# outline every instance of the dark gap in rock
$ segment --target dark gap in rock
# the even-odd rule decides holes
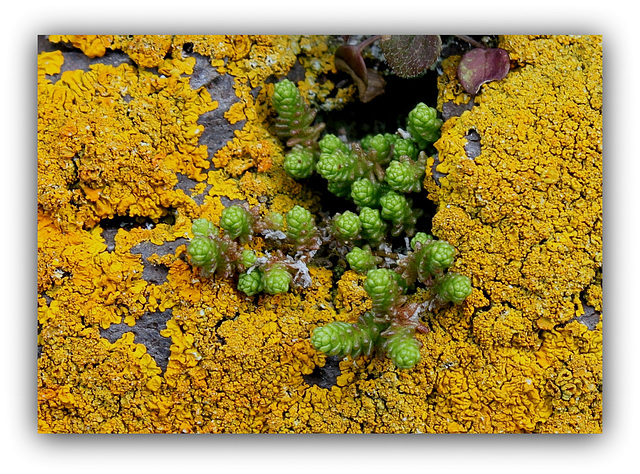
[[[151,256],[155,254],[161,256],[175,254],[178,247],[189,242],[187,238],[179,238],[174,241],[166,242],[160,245],[155,244],[151,242],[143,242],[131,248],[130,252],[133,254],[139,254],[142,256],[143,270],[142,278],[146,281],[153,284],[159,285],[165,282],[168,274],[169,269],[166,265],[151,263],[149,260]]]
[[[595,310],[595,308],[586,304],[581,295],[581,301],[584,313],[584,314],[576,318],[577,321],[586,326],[591,331],[595,330],[597,325],[600,321],[601,313]]]
[[[152,220],[144,217],[136,216],[117,216],[113,218],[107,218],[100,220],[99,224],[102,229],[101,235],[107,244],[107,251],[112,253],[115,249],[115,237],[119,229],[124,229],[128,231],[134,228],[140,228],[144,227],[151,228],[155,225]]]
[[[166,280],[169,272],[169,268],[165,265],[159,264],[144,264],[142,278],[149,283],[157,285],[163,284]]]
[[[305,69],[298,58],[291,69],[289,71],[286,76],[286,78],[295,83],[299,82],[304,80],[306,72]],[[274,82],[278,82],[277,78]]]
[[[170,354],[171,339],[160,335],[160,331],[166,328],[167,321],[172,318],[172,310],[168,309],[162,312],[146,313],[136,321],[135,326],[130,326],[124,323],[112,324],[106,329],[99,328],[101,336],[106,338],[112,343],[119,339],[125,332],[132,332],[135,336],[134,341],[145,346],[149,355],[153,358],[164,374],[166,370]]]
[[[327,356],[325,365],[322,367],[316,367],[311,374],[303,374],[304,381],[310,386],[316,385],[324,389],[331,389],[332,387],[337,385],[337,378],[341,373],[339,365],[341,358],[333,356]]]
[[[398,128],[405,129],[407,115],[418,103],[422,102],[432,107],[436,107],[437,99],[437,73],[433,71],[429,71],[421,77],[410,79],[404,79],[394,75],[385,76],[386,84],[385,93],[366,103],[358,101],[349,104],[341,110],[323,114],[319,119],[325,121],[327,133],[332,133],[338,135],[346,135],[350,141],[358,141],[368,134],[387,133],[395,133]],[[340,82],[341,75],[337,74],[330,78],[335,82]],[[350,79],[344,83],[348,86],[352,83]]]
[[[443,103],[443,108],[442,117],[444,121],[446,121],[453,117],[460,116],[466,111],[471,110],[474,105],[474,101],[472,100],[467,103],[461,104],[456,104],[450,101]]]
[[[196,204],[201,205],[204,203],[205,198],[208,194],[208,190],[209,191],[213,185],[207,184],[202,192],[195,194],[194,189],[200,182],[193,179],[181,173],[176,172],[176,177],[179,179],[174,189],[180,189],[188,196],[196,202]]]
[[[189,56],[194,57],[196,61],[193,68],[193,72],[189,78],[191,88],[195,90],[203,86],[207,86],[215,79],[221,76],[211,64],[211,59],[197,53],[189,53]]]
[[[468,141],[464,146],[466,154],[469,159],[474,159],[481,154],[481,138],[477,131],[470,129],[464,138]]]
[[[236,95],[233,87],[234,81],[233,77],[229,75],[218,75],[207,82],[206,87],[211,95],[212,99],[218,101],[218,106],[215,110],[204,113],[198,118],[197,123],[203,126],[204,130],[199,139],[199,144],[207,146],[209,159],[213,158],[216,152],[222,148],[235,137],[234,132],[243,128],[246,120],[242,120],[234,124],[230,124],[224,115],[234,103],[238,102],[239,98]]]

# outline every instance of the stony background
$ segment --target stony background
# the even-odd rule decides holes
[[[297,203],[319,213],[323,195],[290,179],[282,170],[283,147],[273,134],[269,99],[273,82],[285,76],[297,81],[306,98],[329,116],[353,101],[355,90],[333,69],[332,53],[338,39],[318,36],[52,36],[38,40],[38,420],[40,432],[74,433],[423,432],[601,432],[602,422],[602,51],[601,37],[500,37],[500,45],[511,54],[512,70],[503,81],[487,84],[474,100],[464,94],[455,78],[457,55],[444,60],[438,84],[438,106],[447,120],[424,186],[435,207],[432,232],[457,246],[456,270],[473,278],[474,294],[460,307],[450,307],[429,317],[431,332],[422,336],[422,362],[412,371],[399,371],[386,359],[335,360],[317,353],[307,341],[312,328],[333,320],[353,321],[370,306],[359,276],[349,271],[339,276],[326,267],[311,268],[312,287],[285,295],[245,297],[229,281],[202,278],[183,258],[192,219],[205,216],[216,222],[226,204],[240,201],[283,213]],[[259,252],[263,243],[256,239],[250,245]]]

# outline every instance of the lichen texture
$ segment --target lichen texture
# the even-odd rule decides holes
[[[301,206],[321,220],[323,202],[320,193],[284,171],[286,147],[277,135],[271,101],[275,82],[287,76],[310,104],[328,114],[357,99],[355,86],[339,87],[332,57],[340,39],[322,36],[183,36],[53,35],[41,39],[37,70],[38,98],[38,430],[47,433],[592,433],[602,430],[602,38],[598,36],[503,36],[497,42],[511,57],[511,70],[505,79],[485,84],[474,98],[465,93],[455,75],[460,56],[444,58],[438,80],[438,109],[444,120],[434,154],[427,159],[423,191],[437,208],[431,227],[434,237],[449,242],[457,250],[453,270],[471,278],[473,290],[463,303],[440,307],[423,322],[431,330],[418,334],[420,363],[404,371],[387,358],[364,354],[355,359],[324,355],[310,344],[314,329],[336,321],[353,323],[372,310],[362,274],[310,261],[299,269],[305,283],[288,292],[247,294],[225,275],[207,276],[190,264],[187,252],[194,220],[204,218],[218,226],[224,209],[238,202],[265,219]],[[252,258],[269,257],[265,238],[256,234],[240,243]],[[423,304],[426,296],[417,290],[410,301]]]

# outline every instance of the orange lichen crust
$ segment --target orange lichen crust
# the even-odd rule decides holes
[[[500,46],[510,53],[512,69],[503,81],[485,84],[472,109],[448,120],[436,145],[438,160],[433,177],[427,177],[426,186],[439,210],[433,221],[433,233],[455,245],[459,255],[455,269],[471,276],[476,293],[481,291],[491,304],[478,304],[466,329],[482,351],[480,359],[493,366],[512,365],[515,372],[499,382],[502,388],[523,377],[514,393],[526,394],[540,405],[529,413],[526,423],[515,424],[521,430],[547,432],[599,432],[601,428],[601,323],[591,331],[577,320],[588,310],[593,314],[601,311],[602,221],[602,37],[537,37],[511,36],[501,38]],[[468,102],[454,76],[458,58],[449,58],[440,81],[440,102]],[[471,160],[464,149],[471,130],[480,136],[481,153]]]
[[[313,349],[308,338],[315,327],[337,320],[353,322],[371,307],[359,274],[309,266],[312,285],[286,294],[249,297],[236,290],[234,280],[205,277],[185,260],[192,219],[203,216],[217,223],[228,200],[244,201],[264,214],[270,211],[286,212],[298,203],[316,213],[321,208],[318,196],[283,173],[283,147],[274,135],[270,97],[273,81],[297,67],[298,86],[306,98],[322,106],[351,98],[341,92],[330,99],[333,41],[323,36],[112,36],[50,36],[50,42],[68,42],[95,59],[112,50],[123,51],[136,65],[111,66],[94,62],[88,69],[62,72],[65,52],[40,53],[38,60],[38,423],[41,433],[294,433],[597,432],[601,426],[601,322],[592,331],[576,319],[585,311],[601,312],[601,45],[597,37],[501,38],[516,66],[503,81],[484,85],[473,110],[446,122],[438,148],[440,188],[429,175],[424,184],[439,209],[433,224],[433,233],[457,246],[456,270],[472,277],[475,291],[462,305],[436,309],[425,318],[432,332],[420,335],[422,360],[413,370],[398,370],[387,358],[374,356],[334,361]],[[233,78],[233,102],[221,114],[235,133],[220,149],[210,150],[200,142],[205,131],[198,119],[219,107],[215,89],[190,86],[195,60],[187,51],[206,57],[216,74]],[[162,360],[141,342],[142,326],[149,314],[168,315],[153,336],[171,346]],[[467,102],[455,80],[455,59],[445,62],[445,74],[440,82],[441,101]],[[481,136],[482,153],[473,161],[464,155],[465,136],[472,128]],[[245,244],[262,256],[266,248],[262,237]],[[334,364],[337,380],[322,381],[323,367]],[[144,275],[150,269],[165,269],[162,278]],[[429,294],[418,290],[411,301],[424,302]],[[114,327],[125,327],[118,337],[108,336]]]

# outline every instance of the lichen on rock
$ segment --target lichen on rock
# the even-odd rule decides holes
[[[471,276],[474,290],[463,304],[443,307],[427,316],[431,332],[418,335],[422,359],[413,370],[400,371],[387,359],[372,357],[332,361],[312,347],[309,338],[314,328],[335,321],[353,322],[372,307],[359,274],[310,263],[304,266],[306,287],[285,294],[245,296],[230,279],[205,277],[187,263],[186,246],[194,219],[204,217],[218,225],[223,209],[231,203],[246,203],[263,217],[272,211],[284,214],[298,204],[318,215],[323,204],[317,192],[292,179],[283,171],[284,147],[274,134],[270,102],[274,79],[292,74],[302,94],[325,111],[353,99],[332,81],[334,40],[321,36],[212,35],[138,36],[99,35],[49,36],[49,42],[72,45],[38,55],[38,430],[55,433],[331,433],[374,432],[397,433],[601,432],[602,426],[602,320],[589,327],[580,319],[588,310],[590,321],[602,317],[602,47],[600,36],[501,37],[498,45],[510,53],[512,69],[504,80],[485,84],[473,99],[462,90],[455,76],[456,57],[445,59],[439,83],[439,110],[454,102],[463,111],[446,119],[423,185],[437,208],[432,233],[456,247],[455,270]],[[111,342],[103,333],[119,323],[134,328],[146,315],[163,312],[172,315],[154,336],[170,345],[170,358],[161,364],[130,330]],[[60,71],[71,46],[97,61],[85,70]],[[329,388],[306,382],[327,363],[338,372],[335,385]],[[206,131],[212,115],[232,132],[221,146]],[[98,62],[117,49],[133,61],[115,66]],[[262,258],[268,250],[263,238],[256,235],[244,245]],[[207,61],[208,80],[193,87],[189,79]],[[162,266],[164,280],[145,280],[147,266]],[[476,137],[480,154],[467,155],[469,136]],[[414,301],[425,302],[427,294],[417,291]],[[115,237],[107,246],[105,230]]]

